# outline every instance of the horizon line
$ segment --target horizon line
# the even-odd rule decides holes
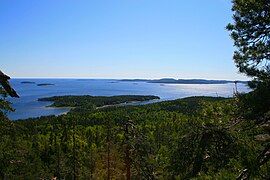
[[[234,81],[248,81],[250,80],[242,79],[218,79],[212,78],[214,79],[204,78],[175,78],[171,77],[157,78],[111,78],[93,77],[94,78],[88,77],[11,77],[11,79],[82,79],[105,80],[156,80],[165,79],[186,80],[217,80]]]

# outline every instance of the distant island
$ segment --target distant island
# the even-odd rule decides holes
[[[22,81],[21,84],[35,84],[35,82],[29,81]]]
[[[140,79],[124,79],[119,81],[134,82],[140,82],[155,83],[172,84],[219,84],[236,83],[234,82],[241,83],[247,83],[247,81],[239,81],[221,80],[215,80],[197,79],[178,79],[168,78],[165,78],[156,80]]]
[[[47,83],[40,83],[42,84],[37,84],[37,86],[53,86],[55,84]]]

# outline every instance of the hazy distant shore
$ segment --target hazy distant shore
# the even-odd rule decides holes
[[[134,82],[139,82],[156,83],[173,84],[219,84],[236,83],[234,82],[241,83],[248,83],[248,81],[241,81],[235,80],[237,81],[225,80],[215,80],[197,79],[178,79],[168,78],[165,78],[161,79],[154,80],[144,79],[123,79],[119,81]]]

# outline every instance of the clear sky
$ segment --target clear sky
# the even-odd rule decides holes
[[[232,12],[230,0],[0,0],[0,69],[9,75],[15,77],[71,77],[108,78],[161,78],[165,77],[182,78],[234,79],[245,79],[245,77],[238,74],[232,59],[233,43],[224,27],[231,21]]]

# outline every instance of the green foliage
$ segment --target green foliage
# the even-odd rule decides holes
[[[238,102],[239,112],[240,110],[239,114],[246,119],[258,121],[256,122],[260,123],[265,122],[269,119],[270,109],[270,92],[269,94],[270,87],[270,83],[262,83],[264,84],[259,84],[255,90],[254,91],[247,94],[239,94],[238,97],[239,101]]]
[[[0,88],[0,117],[1,121],[4,119],[6,119],[5,114],[6,116],[6,113],[10,111],[14,111],[15,110],[11,107],[11,103],[6,100],[6,98],[8,95],[5,90],[1,87]]]
[[[251,93],[240,95],[242,94],[237,94],[238,106],[238,110],[236,118],[243,120],[248,120],[249,123],[254,123],[256,126],[250,129],[256,130],[257,125],[270,126],[270,67],[269,63],[270,57],[270,0],[233,0],[233,8],[234,16],[233,14],[234,23],[227,26],[227,29],[231,32],[231,36],[237,49],[234,54],[234,58],[236,65],[239,69],[239,71],[254,79],[248,85],[255,90]],[[261,137],[263,136],[267,138],[255,138],[260,141],[263,142],[260,155],[251,154],[256,150],[253,148],[247,148],[245,152],[249,152],[245,162],[245,168],[240,175],[238,179],[248,179],[252,176],[254,176],[263,169],[268,169],[270,156],[269,152],[270,150],[269,140],[270,134],[269,130],[265,132],[261,132]],[[264,179],[269,179],[269,174],[263,173],[264,174],[260,177]]]
[[[231,36],[237,49],[234,54],[234,59],[237,66],[241,72],[256,79],[260,81],[269,81],[270,75],[269,77],[270,71],[269,63],[270,55],[270,0],[233,0],[233,7],[232,9],[234,13],[233,18],[235,23],[227,25],[227,29],[231,32]]]
[[[133,106],[111,107],[81,112],[73,111],[66,115],[56,117],[52,116],[16,121],[13,126],[9,128],[9,133],[1,131],[0,154],[0,161],[4,163],[1,169],[1,176],[11,179],[15,177],[28,178],[43,178],[48,179],[54,177],[62,178],[97,179],[125,179],[128,171],[133,179],[181,179],[185,178],[206,179],[229,179],[237,177],[240,170],[247,167],[253,167],[252,177],[260,177],[257,175],[266,175],[270,165],[265,165],[262,169],[254,168],[255,164],[253,163],[262,148],[261,144],[255,141],[253,137],[263,131],[259,128],[248,128],[254,126],[251,122],[239,123],[235,126],[235,117],[238,112],[237,99],[233,99],[202,97],[191,97],[173,101],[169,101],[140,106]],[[79,100],[85,102],[84,97]],[[61,99],[65,102],[64,97],[57,100]]]

